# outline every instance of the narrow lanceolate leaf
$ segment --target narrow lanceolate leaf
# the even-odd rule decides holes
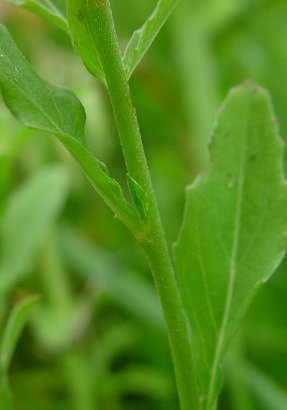
[[[8,410],[13,410],[13,406],[12,395],[7,376],[5,375],[1,375],[0,378],[0,402],[3,409]]]
[[[7,0],[12,4],[21,7],[34,13],[40,16],[49,22],[55,24],[65,31],[69,32],[68,24],[67,22],[65,10],[66,5],[64,0]]]
[[[67,173],[64,168],[57,166],[53,166],[43,169],[35,174],[10,196],[0,227],[0,245],[1,253],[0,276],[0,300],[5,301],[9,293],[27,274],[31,268],[35,255],[50,229],[51,225],[55,224],[63,205],[67,195],[68,179]]]
[[[92,75],[104,81],[105,78],[96,45],[95,22],[94,16],[96,7],[93,0],[68,0],[67,3],[68,20],[71,32],[72,32],[74,47],[85,65]]]
[[[270,276],[283,258],[287,244],[287,189],[283,173],[282,155],[283,145],[279,137],[270,101],[266,92],[252,85],[244,85],[231,91],[219,114],[211,147],[211,162],[209,168],[187,190],[186,206],[183,224],[175,250],[178,278],[186,311],[192,328],[192,346],[202,401],[200,410],[216,410],[217,397],[221,387],[221,364],[228,344],[248,306],[256,288]]]
[[[0,346],[0,370],[1,374],[6,374],[8,370],[17,342],[22,331],[24,325],[32,309],[39,301],[39,296],[30,296],[26,298],[15,307],[11,313],[7,324],[3,334]]]
[[[128,77],[130,77],[141,60],[150,47],[156,37],[164,24],[174,9],[177,4],[179,0],[159,0],[153,12],[146,21],[143,26],[134,32],[128,44],[124,54],[123,60],[124,64]]]
[[[17,305],[12,311],[8,320],[8,322],[3,332],[0,342],[0,398],[1,408],[7,410],[11,410],[15,407],[13,405],[12,396],[7,375],[12,357],[17,343],[27,319],[33,307],[39,302],[39,296],[29,296]]]
[[[0,24],[0,84],[5,102],[13,114],[21,121],[28,126],[34,128],[50,132],[56,136],[66,147],[82,167],[95,189],[111,208],[116,215],[120,219],[134,232],[138,229],[138,217],[127,202],[117,181],[109,177],[102,163],[94,158],[86,145],[84,133],[85,121],[85,112],[80,102],[72,92],[56,87],[39,77],[33,70],[14,43],[6,28]]]

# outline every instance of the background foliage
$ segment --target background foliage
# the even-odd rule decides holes
[[[41,301],[33,309],[28,325],[22,334],[10,366],[10,375],[16,410],[48,409],[103,410],[137,409],[174,410],[178,408],[164,324],[145,259],[128,232],[97,196],[77,166],[56,140],[42,133],[27,130],[14,121],[1,102],[0,109],[0,230],[1,251],[0,272],[4,278],[5,268],[13,272],[13,283],[6,284],[0,281],[0,324],[2,333],[9,310],[27,294],[41,294]],[[230,1],[226,0],[182,1],[131,79],[131,84],[155,188],[170,245],[175,240],[182,216],[185,187],[207,163],[207,144],[215,112],[230,87],[249,79],[270,90],[283,137],[287,137],[286,101],[287,97],[287,61],[286,0]],[[219,408],[230,410],[287,409],[287,342],[286,315],[287,267],[284,263],[255,299],[238,337],[231,347],[225,365],[225,384]],[[87,110],[87,133],[89,141],[98,157],[108,164],[111,174],[124,183],[125,170],[107,97],[101,85],[93,79],[71,49],[70,40],[65,33],[29,13],[0,2],[1,19],[9,28],[19,46],[41,75],[56,84],[73,89]],[[132,31],[140,26],[153,7],[154,1],[137,2],[125,0],[125,9],[118,0],[112,2],[119,35],[124,46]]]

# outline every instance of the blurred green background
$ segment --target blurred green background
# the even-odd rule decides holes
[[[1,328],[12,306],[26,294],[39,293],[42,299],[21,336],[12,364],[10,375],[16,410],[179,410],[164,322],[145,258],[128,232],[97,196],[78,167],[58,142],[49,135],[26,129],[15,121],[0,100],[0,278],[6,276],[10,278],[0,292],[0,324]],[[180,225],[184,202],[184,186],[191,182],[208,161],[208,143],[215,114],[229,88],[249,79],[270,90],[283,139],[287,137],[287,0],[181,0],[179,5],[131,79],[131,86],[154,185],[169,243],[174,243]],[[229,352],[224,366],[225,382],[219,405],[219,410],[287,410],[287,260],[258,294]],[[0,1],[0,19],[9,29],[20,48],[40,74],[55,84],[70,88],[78,95],[87,111],[87,138],[97,156],[107,164],[112,175],[125,185],[125,168],[107,95],[102,85],[90,76],[73,50],[66,34],[32,14]],[[155,5],[155,0],[111,0],[121,44],[124,48],[132,32],[142,24]]]

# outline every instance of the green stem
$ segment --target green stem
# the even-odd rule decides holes
[[[141,244],[148,258],[153,274],[155,283],[161,302],[168,330],[170,346],[172,353],[180,401],[182,410],[190,410],[199,408],[196,380],[190,346],[190,341],[185,314],[182,304],[174,272],[166,242],[152,186],[142,142],[136,113],[133,105],[129,86],[123,64],[110,6],[109,0],[95,0],[94,5],[95,26],[98,50],[104,71],[108,90],[112,106],[128,173],[137,181],[146,192],[149,206],[148,211],[148,239]]]

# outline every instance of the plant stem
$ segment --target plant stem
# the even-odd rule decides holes
[[[110,6],[109,0],[96,0],[94,4],[95,8],[94,14],[98,49],[105,75],[108,90],[112,106],[128,173],[138,182],[147,194],[148,206],[148,240],[141,243],[149,260],[155,283],[160,299],[168,330],[169,339],[174,365],[180,401],[182,410],[199,409],[196,380],[190,346],[190,341],[184,309],[181,300],[174,272],[157,206],[141,138],[137,117],[132,101],[130,90],[123,64]]]

